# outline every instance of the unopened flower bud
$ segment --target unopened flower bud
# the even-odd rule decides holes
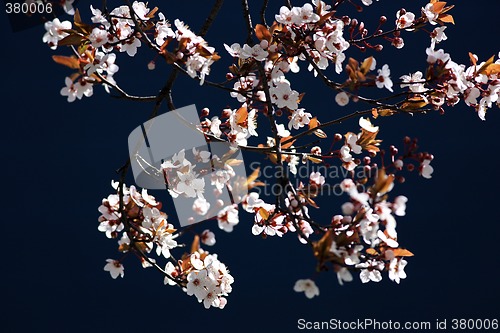
[[[387,21],[387,18],[385,16],[381,16],[379,20],[380,23],[383,24]]]
[[[155,68],[155,63],[153,60],[149,62],[147,66],[149,70],[154,70]]]
[[[201,113],[202,117],[206,117],[208,116],[210,111],[209,112],[209,108],[203,108],[201,111]]]
[[[264,41],[263,39],[260,43],[261,48],[263,49],[267,49],[269,45],[268,41],[264,39]]]
[[[351,20],[349,16],[343,16],[341,19],[346,27],[348,25],[351,23]]]
[[[394,161],[394,165],[397,169],[401,170],[404,164],[402,160],[400,159],[396,159],[398,160]]]

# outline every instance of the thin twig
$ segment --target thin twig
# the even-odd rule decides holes
[[[204,25],[203,25],[198,34],[199,36],[204,37],[213,23],[215,19],[223,4],[224,0],[216,0],[215,4],[213,6],[209,15],[205,21]]]
[[[113,83],[108,80],[100,73],[96,71],[95,73],[99,78],[102,81],[107,85],[111,87],[121,95],[119,96],[112,96],[118,98],[122,98],[134,101],[148,102],[156,100],[156,96],[137,96],[131,95],[126,92],[116,84]]]
[[[253,33],[253,29],[251,17],[248,4],[248,0],[242,0],[243,15],[246,23],[247,31],[247,39],[246,43],[251,46],[253,46],[253,41],[252,37]]]
[[[329,79],[314,61],[305,49],[302,53],[303,53],[307,60],[312,66],[326,85],[331,88],[339,92],[344,92],[350,95],[353,94],[344,90],[341,85]],[[394,105],[382,103],[372,99],[367,98],[362,96],[356,95],[359,100],[373,105],[380,106],[394,110],[398,110]]]
[[[267,24],[265,16],[266,16],[266,11],[268,4],[269,0],[264,0],[261,9],[260,13],[261,23],[262,24],[267,27]]]

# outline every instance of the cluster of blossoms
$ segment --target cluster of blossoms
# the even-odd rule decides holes
[[[233,146],[246,146],[248,138],[252,136],[258,136],[257,130],[257,123],[258,109],[250,108],[244,102],[239,109],[223,109],[221,117],[215,116],[210,119],[206,118],[202,123],[202,130],[205,132],[211,131],[209,132],[218,139],[225,137]],[[240,81],[242,85],[247,84],[246,78]],[[248,77],[249,81],[252,77]]]
[[[461,99],[466,104],[474,108],[481,119],[485,120],[486,111],[494,105],[499,105],[500,87],[499,75],[500,71],[500,59],[494,60],[494,56],[483,62],[479,62],[476,55],[470,54],[471,66],[455,63],[447,52],[446,54],[443,49],[436,50],[434,41],[431,46],[426,49],[428,67],[424,75],[419,71],[400,77],[403,82],[401,88],[408,87],[413,94],[411,98],[412,103],[416,103],[419,107],[429,104],[435,109],[444,112],[442,108],[445,104],[449,106],[456,105]]]
[[[390,152],[391,160],[380,169],[371,156],[366,156],[362,159],[363,173],[353,174],[353,178],[346,178],[339,184],[342,191],[351,199],[342,205],[342,214],[334,215],[330,225],[325,227],[312,223],[313,230],[322,230],[324,234],[320,240],[312,242],[314,254],[318,258],[318,271],[331,269],[336,273],[339,284],[353,281],[353,272],[359,272],[359,278],[363,283],[382,281],[382,271],[387,271],[389,279],[399,284],[406,276],[404,269],[407,264],[405,257],[414,256],[411,252],[401,246],[398,240],[396,217],[405,216],[407,199],[404,195],[396,196],[392,201],[388,201],[389,194],[393,189],[396,181],[403,182],[405,178],[397,175],[404,170],[411,171],[417,170],[423,178],[432,178],[433,169],[430,163],[434,157],[428,153],[420,153],[415,140],[404,138],[404,151],[400,154],[398,149],[392,145]],[[377,153],[380,140],[368,144],[364,136],[371,136],[379,130],[366,119],[360,118],[361,133],[357,135],[350,132],[345,135],[344,145],[337,151],[346,166],[346,161],[353,162],[350,153],[359,154],[366,150],[372,157]],[[307,205],[317,206],[312,199],[322,193],[321,188],[325,183],[325,177],[314,171],[310,176],[308,187],[299,186],[298,190],[299,196],[308,200],[291,204],[303,208]],[[309,299],[319,294],[319,289],[311,279],[298,280],[293,290],[305,293]],[[338,134],[340,143],[342,136]]]
[[[189,295],[195,295],[199,302],[203,302],[206,308],[213,307],[223,308],[228,301],[224,298],[232,291],[231,284],[235,281],[223,263],[219,261],[216,254],[210,254],[199,247],[199,241],[208,246],[212,246],[216,242],[214,233],[207,229],[195,238],[190,253],[186,253],[174,265],[172,261],[173,255],[172,250],[180,246],[176,241],[180,235],[172,224],[168,223],[166,214],[160,210],[162,205],[144,189],[140,192],[133,186],[127,188],[124,184],[120,193],[118,182],[112,182],[112,186],[119,192],[103,199],[102,204],[98,209],[100,213],[98,230],[105,233],[108,238],[118,239],[118,250],[124,254],[133,253],[139,257],[144,268],[155,266],[156,268],[161,270],[156,260],[149,255],[156,246],[156,255],[169,260],[162,271],[165,276],[164,283],[170,285],[178,285]],[[115,279],[124,276],[124,267],[121,260],[107,259],[104,268]],[[120,211],[120,195],[122,199],[124,217]]]
[[[227,303],[226,297],[232,290],[231,284],[235,281],[224,264],[219,261],[216,254],[210,254],[198,247],[198,250],[180,260],[176,267],[170,261],[165,268],[165,272],[176,279],[186,283],[184,290],[189,296],[195,296],[200,303],[202,302],[206,309],[213,307],[223,309]],[[165,277],[165,284],[175,285],[177,283],[167,277]]]
[[[252,229],[252,235],[260,235],[264,238],[275,235],[281,237],[288,232],[294,232],[298,231],[298,238],[301,243],[306,244],[310,235],[314,232],[308,221],[309,218],[307,206],[300,209],[298,203],[291,193],[288,194],[285,204],[289,211],[282,211],[273,204],[266,203],[260,198],[258,192],[252,192],[247,195],[242,203],[242,207],[248,212],[254,214],[254,223]]]
[[[55,61],[70,68],[79,71],[65,78],[66,87],[61,90],[61,95],[67,96],[68,102],[73,102],[76,98],[80,99],[84,96],[89,97],[93,95],[93,85],[101,83],[110,94],[110,87],[117,87],[113,75],[120,69],[115,65],[116,55],[114,51],[127,54],[131,57],[135,56],[139,47],[144,43],[143,39],[149,32],[155,35],[154,42],[146,39],[152,46],[157,48],[167,62],[186,66],[186,73],[193,78],[198,77],[201,85],[209,73],[211,64],[220,58],[216,53],[214,48],[209,46],[205,40],[191,31],[183,22],[177,19],[174,21],[175,31],[160,11],[157,15],[157,8],[151,9],[143,2],[134,1],[131,6],[123,5],[108,11],[102,11],[90,6],[92,14],[91,20],[93,24],[87,24],[82,22],[78,11],[74,12],[74,28],[71,22],[67,21],[60,22],[58,18],[45,23],[46,32],[42,39],[54,50],[59,46],[72,46],[76,56],[54,56]],[[150,62],[150,68],[154,69],[154,62]],[[169,51],[167,47],[172,46],[173,50]]]
[[[123,195],[122,200],[124,217],[120,211],[120,198],[119,194],[112,194],[103,200],[101,205],[98,210],[102,214],[99,218],[99,225],[98,230],[105,233],[108,238],[119,238],[120,251],[127,252],[130,246],[131,238],[135,241],[141,240],[141,249],[146,253],[151,252],[156,245],[156,255],[162,255],[166,258],[170,258],[170,250],[177,247],[175,229],[172,224],[168,223],[166,214],[160,211],[161,205],[154,197],[148,194],[145,188],[139,193],[133,185],[128,188],[123,186]],[[118,191],[118,182],[112,182],[113,187]],[[125,230],[128,231],[122,233],[121,238],[119,233]]]
[[[246,186],[237,175],[231,164],[240,162],[227,155],[220,157],[207,151],[200,150],[193,148],[188,157],[184,149],[173,155],[171,159],[165,160],[161,165],[161,171],[165,178],[169,194],[174,198],[181,198],[185,200],[192,199],[192,209],[195,214],[204,218],[217,217],[219,228],[227,232],[231,232],[233,228],[239,221],[238,211],[229,199],[223,195],[226,189],[232,194],[234,201],[239,202],[243,199],[243,193],[246,193]],[[189,217],[189,225],[195,221],[195,217]],[[210,199],[205,198],[207,193]]]
[[[356,272],[363,283],[382,281],[382,272],[387,272],[389,279],[397,283],[406,278],[405,267],[412,253],[399,244],[396,218],[405,216],[407,197],[399,195],[389,199],[395,183],[406,181],[401,172],[415,172],[427,179],[433,177],[432,154],[418,151],[416,140],[405,138],[402,153],[394,146],[382,152],[379,128],[369,120],[401,113],[424,113],[433,109],[443,111],[444,105],[453,106],[461,100],[475,109],[483,121],[487,109],[500,102],[500,60],[493,57],[481,63],[475,54],[470,54],[471,66],[460,65],[436,45],[447,39],[445,23],[454,23],[445,2],[433,0],[420,9],[420,15],[402,8],[395,13],[394,28],[385,32],[381,29],[388,19],[382,16],[371,36],[365,24],[347,15],[339,16],[340,0],[329,5],[319,0],[301,6],[281,7],[272,25],[258,24],[253,27],[257,43],[234,44],[223,44],[233,61],[224,84],[210,84],[225,89],[238,104],[235,109],[228,105],[219,116],[210,116],[208,108],[202,109],[199,129],[209,142],[222,141],[233,150],[219,156],[204,150],[182,150],[163,162],[158,173],[164,176],[170,195],[176,199],[187,199],[196,217],[215,218],[221,231],[230,232],[239,222],[238,201],[253,218],[251,232],[264,238],[295,233],[301,243],[311,248],[318,264],[317,271],[330,270],[334,272],[340,285],[352,281]],[[117,85],[114,76],[119,69],[115,63],[117,51],[133,57],[144,42],[169,64],[203,84],[213,63],[219,59],[215,49],[178,19],[171,25],[157,8],[151,9],[143,2],[135,1],[130,5],[102,11],[91,7],[93,25],[83,23],[77,10],[73,22],[55,20],[46,23],[43,40],[54,50],[59,46],[71,46],[76,56],[53,56],[54,60],[77,71],[66,79],[66,87],[60,91],[70,102],[93,94],[93,85],[102,84],[109,93],[111,87],[129,98]],[[175,261],[172,251],[183,246],[178,239],[183,233],[176,230],[161,210],[161,204],[145,190],[139,191],[133,186],[120,188],[114,183],[117,192],[102,200],[98,229],[109,238],[119,239],[119,252],[137,254],[144,267],[155,267],[165,275],[165,284],[177,285],[207,307],[224,308],[234,280],[218,257],[201,249],[199,243],[215,245],[215,235],[209,229],[195,235],[190,251]],[[308,70],[335,92],[335,103],[345,107],[350,101],[367,103],[373,109],[359,112],[359,130],[333,134],[328,151],[315,142],[297,146],[296,141],[311,133],[323,141],[328,137],[317,117],[301,104],[304,94],[294,89],[288,73],[300,73],[300,63],[306,63]],[[400,76],[401,82],[393,82],[388,64],[379,65],[372,54],[361,61],[345,55],[352,49],[380,52],[384,46],[371,42],[382,39],[399,49],[404,47],[403,33],[409,31],[427,31],[431,44],[427,51],[427,69]],[[299,163],[328,164],[338,161],[346,175],[338,185],[348,199],[327,225],[313,221],[310,207],[320,208],[315,201],[329,185],[326,175],[314,170],[294,186],[284,171],[285,167],[296,177]],[[267,203],[257,192],[246,193],[254,187],[265,185],[257,180],[258,170],[246,179],[238,179],[234,167],[241,162],[231,156],[238,148],[261,152],[283,173],[276,181],[281,190],[274,204]],[[295,292],[303,292],[309,298],[319,295],[319,289],[311,279],[299,279],[294,286]],[[108,259],[104,269],[114,278],[125,275],[122,260]],[[374,87],[392,95],[376,100],[362,96],[364,89]],[[259,135],[257,125],[263,117],[270,121],[272,136]],[[153,251],[168,262],[163,270],[149,254]],[[354,114],[329,121],[328,125],[343,122],[358,115]],[[221,199],[227,188],[234,194],[230,202]],[[330,65],[333,75],[347,77],[334,80],[325,74]],[[373,0],[360,0],[366,6],[372,5]],[[252,140],[263,140],[255,146],[250,146]],[[420,29],[429,24],[433,30]],[[355,173],[356,168],[362,168],[362,174]],[[153,60],[148,68],[155,69]]]

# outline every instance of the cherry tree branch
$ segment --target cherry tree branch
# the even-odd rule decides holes
[[[267,27],[266,17],[266,11],[268,4],[269,0],[264,0],[261,9],[260,13],[261,23],[262,24]]]
[[[407,29],[413,29],[418,26],[422,24],[421,20],[417,20],[410,25],[410,26],[403,28],[396,28],[383,32],[379,34],[375,34],[357,39],[352,39],[347,41],[351,44],[357,44],[361,42],[365,42],[372,39],[386,36],[393,33],[403,31]]]
[[[96,71],[95,73],[99,78],[102,81],[107,85],[111,87],[121,95],[117,96],[111,96],[117,98],[122,98],[134,101],[147,102],[153,101],[156,100],[156,96],[137,96],[131,95],[126,92],[116,84],[113,83],[108,80],[100,73]]]
[[[253,29],[251,17],[247,0],[242,0],[242,4],[243,14],[246,24],[247,30],[247,44],[251,46],[254,44],[252,38],[253,33]]]
[[[224,0],[216,0],[212,8],[210,13],[206,19],[204,24],[200,30],[198,34],[199,36],[204,37],[212,25],[224,2]]]
[[[314,69],[318,74],[319,76],[327,86],[339,92],[344,92],[350,95],[353,93],[344,90],[341,85],[329,79],[314,61],[305,49],[302,53],[306,58],[309,64],[311,64]],[[373,105],[379,106],[390,109],[398,109],[394,105],[382,103],[376,100],[370,99],[359,95],[355,95],[359,100]]]

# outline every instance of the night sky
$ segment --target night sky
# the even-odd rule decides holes
[[[406,183],[395,187],[391,194],[408,196],[407,216],[398,219],[399,241],[414,253],[406,268],[408,276],[399,286],[384,275],[383,282],[362,284],[356,275],[354,282],[339,287],[335,274],[326,271],[315,278],[322,294],[311,300],[292,290],[296,279],[315,276],[315,261],[309,248],[299,243],[295,235],[262,239],[251,234],[251,216],[241,211],[239,224],[231,234],[219,230],[215,221],[205,222],[201,228],[209,228],[216,232],[217,244],[207,251],[219,253],[219,259],[228,266],[235,279],[226,309],[207,309],[177,288],[163,285],[163,276],[151,269],[144,270],[131,255],[125,262],[125,278],[114,280],[103,269],[106,258],[118,258],[117,243],[98,231],[98,208],[102,199],[112,192],[110,181],[117,178],[116,171],[128,158],[127,137],[132,130],[148,119],[154,105],[112,98],[100,87],[94,87],[94,96],[70,104],[59,93],[70,70],[51,61],[52,54],[69,55],[69,49],[61,47],[54,52],[42,43],[43,25],[13,33],[5,13],[0,17],[2,36],[2,138],[3,214],[2,247],[3,251],[2,296],[6,309],[0,315],[0,331],[5,332],[182,332],[288,332],[297,330],[297,320],[326,321],[335,318],[344,321],[369,318],[404,322],[409,320],[428,321],[457,318],[474,319],[499,318],[500,300],[498,247],[500,231],[498,208],[499,165],[497,135],[500,122],[500,111],[495,107],[489,111],[484,122],[462,102],[441,116],[437,113],[420,116],[397,116],[377,119],[383,144],[401,146],[404,136],[418,137],[421,149],[435,154],[433,179],[408,175]],[[456,62],[468,64],[468,51],[476,53],[481,61],[498,54],[499,5],[492,1],[477,0],[472,3],[457,3],[452,11],[456,24],[447,28],[448,40],[439,44]],[[155,55],[144,46],[134,59],[119,53],[116,61],[120,68],[114,79],[128,92],[139,95],[155,95],[168,78],[171,69],[158,58],[156,70],[148,71],[147,64]],[[221,81],[231,60],[222,44],[245,43],[246,32],[239,1],[227,0],[205,39],[224,57],[212,67],[211,81]],[[362,54],[351,47],[345,54],[361,59],[374,54],[379,68],[385,63],[390,65],[393,81],[402,75],[425,69],[425,49],[429,44],[428,36],[421,32],[406,34],[406,47],[399,51],[384,43],[386,52]],[[312,76],[303,63],[299,74],[288,74],[293,89],[307,92],[301,105],[325,122],[367,106],[351,102],[345,109],[336,105],[333,93]],[[226,93],[209,87],[199,87],[198,83],[181,74],[175,85],[173,95],[176,107],[196,104],[197,108],[210,107],[213,116],[228,105],[235,109],[239,104]],[[197,32],[210,9],[212,1],[173,2],[150,1],[150,9],[156,4],[169,20],[182,19]],[[399,5],[417,14],[425,1],[382,1],[375,3],[362,14],[371,30],[380,15],[386,14],[391,28]],[[347,198],[330,197],[320,211],[313,212],[319,220],[328,220],[340,211],[340,206]],[[79,1],[83,21],[90,22],[89,4],[100,7],[100,1]],[[335,128],[335,132],[357,131],[357,119]],[[164,191],[152,191],[157,198],[165,202],[164,211],[169,215],[169,199]],[[256,24],[262,0],[249,1]],[[270,22],[282,1],[272,1],[267,17]],[[244,152],[247,164],[261,157]],[[333,65],[326,71],[334,78]],[[352,6],[346,6],[347,13],[354,13]],[[130,173],[126,183],[134,182]],[[109,1],[111,7],[120,1]]]

